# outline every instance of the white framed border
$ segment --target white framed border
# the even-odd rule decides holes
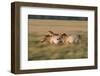
[[[94,11],[90,10],[86,10],[70,9],[62,9],[58,8],[60,9],[54,8],[34,7],[21,7],[20,10],[20,68],[21,70],[30,69],[37,69],[52,68],[68,67],[83,66],[93,66],[94,64],[94,14],[95,16]],[[86,59],[71,59],[55,60],[50,60],[34,61],[28,61],[28,14],[41,15],[47,15],[62,16],[73,16],[82,17],[80,16],[84,17],[88,17],[88,58]]]

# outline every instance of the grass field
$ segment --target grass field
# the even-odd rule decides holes
[[[87,58],[88,54],[87,45],[88,47],[87,38],[87,21],[80,21],[64,20],[45,20],[33,19],[29,19],[28,24],[29,28],[28,26],[28,60],[43,60],[58,59],[74,59]],[[41,43],[40,41],[43,37],[44,35],[48,34],[49,29],[50,30],[53,31],[57,33],[61,33],[59,32],[63,33],[63,32],[67,34],[80,34],[81,36],[81,40],[79,44],[62,45],[53,45]]]

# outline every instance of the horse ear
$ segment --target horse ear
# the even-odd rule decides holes
[[[49,35],[55,35],[55,33],[51,31],[47,31],[51,34]]]

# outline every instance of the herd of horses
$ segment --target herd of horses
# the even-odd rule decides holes
[[[69,35],[65,33],[54,33],[53,31],[49,31],[48,30],[49,34],[45,35],[41,41],[42,43],[55,44],[55,45],[62,44],[67,44],[65,45],[72,44],[76,44],[80,42],[81,38],[82,37],[78,34],[71,34]]]

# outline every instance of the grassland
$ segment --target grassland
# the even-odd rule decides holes
[[[87,21],[72,21],[68,20],[70,21],[66,20],[68,21],[64,20],[45,20],[33,19],[29,19],[28,26],[29,26],[28,29],[29,33],[28,31],[28,60],[43,60],[58,59],[74,59],[87,58],[88,54],[87,49],[88,42],[87,44]],[[81,40],[79,44],[61,45],[53,45],[42,43],[40,41],[46,33],[47,35],[48,33],[47,31],[51,30],[57,33],[63,32],[69,34],[74,34],[76,33],[81,35]]]

